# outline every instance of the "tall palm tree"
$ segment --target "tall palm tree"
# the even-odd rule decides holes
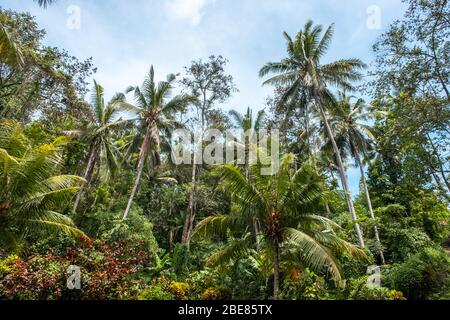
[[[124,98],[120,95],[115,96],[108,104],[105,103],[104,96],[104,90],[102,86],[94,82],[94,87],[91,99],[91,106],[94,118],[92,122],[84,130],[70,131],[64,131],[60,133],[70,136],[79,137],[89,142],[89,155],[84,174],[84,178],[86,182],[86,188],[91,182],[93,177],[94,169],[102,160],[107,170],[110,174],[114,174],[118,168],[117,161],[117,157],[118,153],[112,141],[111,132],[112,132],[131,121],[119,118],[121,112],[126,110],[121,103]],[[85,188],[83,186],[77,194],[73,208],[71,212],[76,213],[82,195]]]
[[[20,125],[14,121],[5,120],[0,122],[0,240],[1,246],[20,251],[21,247],[28,238],[37,235],[60,231],[77,236],[85,236],[81,231],[74,227],[73,223],[69,217],[56,212],[68,203],[83,181],[81,177],[69,175],[58,175],[64,161],[61,156],[62,149],[68,140],[63,137],[56,139],[53,143],[32,147],[22,132]]]
[[[257,114],[256,118],[253,120],[253,110],[249,107],[244,115],[235,110],[231,110],[229,113],[231,117],[235,123],[235,128],[242,131],[244,134],[250,130],[254,130],[255,135],[261,129],[263,122],[265,114],[264,110],[260,110]],[[247,180],[250,178],[249,165],[250,143],[249,139],[245,138],[244,145],[244,168],[245,176]],[[260,246],[259,245],[259,221],[256,219],[254,219],[253,224],[254,234],[256,238],[256,247],[259,251]]]
[[[228,230],[244,233],[255,217],[260,221],[266,245],[271,249],[273,260],[274,288],[274,299],[279,299],[280,277],[280,259],[282,251],[295,250],[297,259],[304,265],[309,267],[318,272],[328,272],[338,283],[341,279],[338,263],[333,252],[341,252],[346,251],[361,257],[365,256],[363,251],[337,237],[333,230],[337,225],[323,216],[313,214],[321,205],[322,198],[326,192],[323,180],[310,165],[305,164],[298,170],[293,170],[294,155],[288,154],[281,159],[280,170],[273,176],[261,174],[261,164],[251,165],[250,172],[250,179],[246,179],[245,175],[240,168],[234,165],[222,165],[218,170],[221,175],[223,189],[231,195],[233,200],[233,211],[228,215],[217,215],[211,216],[200,222],[193,234],[198,237],[224,235]],[[243,237],[242,241],[233,244],[224,251],[228,257],[246,256],[248,248],[252,247],[252,237]]]
[[[364,167],[361,160],[361,156],[367,157],[372,144],[375,141],[374,128],[369,125],[368,122],[378,116],[384,116],[384,112],[373,110],[369,110],[363,99],[357,99],[354,104],[351,97],[339,91],[336,107],[331,110],[332,117],[329,122],[334,130],[336,143],[340,146],[341,152],[349,154],[355,160],[356,164],[360,171],[361,175],[361,180],[364,190],[365,196],[371,219],[375,219],[370,195],[365,176]],[[381,245],[378,229],[376,225],[374,227],[374,234],[379,248],[380,260],[385,265],[385,260]]]
[[[328,87],[330,85],[350,91],[354,89],[350,82],[362,79],[360,71],[366,65],[357,59],[343,59],[327,64],[321,64],[321,59],[327,50],[333,35],[333,24],[322,34],[323,29],[321,25],[314,26],[312,21],[308,21],[305,25],[303,30],[298,33],[295,39],[291,38],[287,33],[283,33],[287,41],[287,49],[288,57],[279,62],[267,63],[260,71],[261,78],[271,73],[276,75],[263,82],[267,84],[282,86],[287,88],[284,94],[286,100],[302,91],[313,101],[316,108],[321,117],[332,145],[337,164],[338,164],[342,187],[344,191],[349,210],[355,223],[355,230],[361,247],[365,247],[362,234],[349,190],[343,162],[325,111],[326,106],[333,101],[333,97]]]
[[[156,84],[154,70],[152,65],[150,71],[143,83],[141,87],[129,87],[125,93],[134,93],[135,105],[123,102],[120,104],[137,114],[141,122],[139,136],[142,137],[138,161],[136,178],[128,203],[123,216],[123,220],[127,218],[134,198],[137,192],[145,164],[152,149],[156,158],[159,158],[162,131],[169,132],[177,125],[174,114],[185,110],[189,104],[194,102],[196,98],[188,95],[183,94],[177,95],[170,99],[176,78],[173,74],[168,75],[166,81],[162,81]]]

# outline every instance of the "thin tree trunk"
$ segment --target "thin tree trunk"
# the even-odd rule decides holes
[[[326,115],[320,98],[318,94],[314,94],[315,98],[318,109],[321,115],[329,138],[332,144],[339,170],[342,185],[345,195],[349,210],[351,214],[354,225],[355,231],[357,235],[360,247],[365,248],[365,246],[361,230],[359,225],[357,221],[358,220],[356,212],[354,208],[353,201],[350,194],[343,164],[339,149],[334,138],[334,136]]]
[[[78,208],[83,193],[85,188],[90,184],[92,178],[92,174],[96,161],[98,154],[98,145],[96,141],[94,141],[92,145],[90,154],[85,173],[83,178],[85,179],[86,183],[81,187],[76,196],[75,202],[72,211],[73,214],[75,214]]]
[[[150,138],[152,131],[152,130],[151,126],[148,126],[147,131],[142,144],[139,156],[139,160],[137,168],[137,174],[133,188],[126,208],[123,216],[123,220],[126,220],[128,216],[135,196],[138,190],[143,171],[143,170],[145,166],[145,161],[148,155],[149,148]]]
[[[373,210],[370,194],[368,189],[362,164],[358,154],[356,153],[355,152],[356,156],[357,163],[358,165],[360,170],[362,182],[365,194],[365,196],[370,215],[371,219],[375,221],[375,216]],[[377,227],[375,223],[374,228],[374,232],[377,243],[380,248],[379,252],[380,258],[382,264],[385,265],[386,263],[380,240],[378,228]]]
[[[273,290],[274,300],[279,300],[280,280],[279,261],[280,254],[280,250],[278,241],[275,241],[274,246],[274,258],[273,262],[274,272],[274,286]]]
[[[192,169],[191,182],[192,186],[189,198],[189,202],[187,211],[183,228],[182,239],[182,243],[187,243],[190,241],[191,235],[191,227],[193,223],[193,219],[195,212],[195,206],[196,180],[196,174],[197,170],[196,166],[196,151],[194,148],[193,164]]]

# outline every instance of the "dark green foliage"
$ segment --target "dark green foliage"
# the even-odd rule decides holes
[[[448,253],[442,250],[433,248],[425,248],[424,250],[408,258],[402,263],[394,265],[386,272],[386,279],[382,281],[384,285],[403,292],[408,299],[449,299],[450,285],[450,259]]]

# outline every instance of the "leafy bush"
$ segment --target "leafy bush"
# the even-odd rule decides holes
[[[180,282],[172,282],[169,287],[171,292],[177,300],[187,300],[188,298],[189,293],[191,289],[190,285],[186,283]]]
[[[281,298],[285,300],[325,300],[329,298],[327,291],[329,289],[323,277],[319,277],[313,272],[306,268],[305,270],[292,273],[291,274],[290,278],[285,279],[282,286]]]
[[[169,291],[166,285],[162,283],[155,283],[148,288],[141,291],[138,297],[138,300],[175,300],[175,298]]]
[[[368,276],[364,276],[356,279],[351,279],[347,284],[347,288],[343,291],[347,293],[344,295],[345,299],[358,300],[405,300],[403,293],[395,290],[391,290],[385,287],[379,287],[381,288],[367,286],[367,282]]]
[[[386,283],[388,286],[401,291],[410,299],[445,298],[449,298],[450,280],[450,259],[447,253],[443,250],[431,248],[426,248],[421,252],[412,256],[403,263],[395,265],[389,270],[386,276]]]
[[[119,241],[132,239],[133,241],[126,243],[134,243],[134,241],[140,241],[146,249],[148,254],[153,255],[159,253],[159,248],[152,231],[153,227],[149,220],[145,218],[139,210],[132,209],[127,220],[122,220],[122,212],[110,212],[105,209],[99,209],[98,211],[84,215],[80,219],[79,226],[90,236],[105,242],[109,244],[113,244]]]
[[[113,246],[99,241],[86,241],[68,249],[64,255],[55,255],[50,251],[44,255],[36,255],[24,260],[20,259],[16,260],[8,271],[7,275],[0,281],[0,297],[7,299],[38,299],[42,300],[53,299],[69,299],[76,298],[105,300],[110,299],[133,299],[137,294],[140,281],[134,280],[134,276],[141,272],[150,259],[144,242],[140,241],[129,242],[129,241],[120,241]],[[82,290],[69,291],[66,287],[66,271],[70,264],[81,267],[82,277]]]

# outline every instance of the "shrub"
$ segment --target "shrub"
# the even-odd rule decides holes
[[[141,291],[138,297],[139,300],[175,300],[175,297],[168,291],[166,286],[160,283],[157,283],[153,285],[146,289]]]
[[[345,290],[347,293],[345,297],[346,299],[357,300],[405,300],[403,293],[395,290],[391,290],[385,287],[379,287],[381,288],[367,286],[367,282],[368,276],[364,276],[359,278],[348,281],[347,286]]]
[[[289,278],[285,279],[282,286],[281,298],[287,300],[323,300],[329,298],[327,291],[328,287],[324,279],[324,278],[318,276],[313,272],[308,269],[305,269],[297,274],[293,275]]]
[[[410,257],[403,263],[395,265],[387,272],[386,279],[386,284],[392,288],[402,291],[409,299],[445,298],[447,298],[450,286],[450,259],[447,253],[443,250],[432,248],[426,248],[421,252]]]
[[[188,300],[188,296],[191,289],[190,285],[186,283],[180,282],[172,282],[169,287],[171,292],[177,300]]]
[[[0,282],[0,294],[3,299],[37,299],[41,300],[56,299],[94,299],[98,300],[115,299],[133,299],[137,294],[140,282],[132,278],[137,274],[142,271],[149,258],[143,241],[135,241],[132,245],[125,241],[119,242],[114,246],[98,241],[86,241],[77,246],[68,248],[66,254],[57,256],[50,251],[45,255],[36,255],[24,260],[20,259],[14,262],[12,269]],[[82,276],[82,290],[69,291],[66,287],[66,271],[69,265],[76,265],[81,268]]]

